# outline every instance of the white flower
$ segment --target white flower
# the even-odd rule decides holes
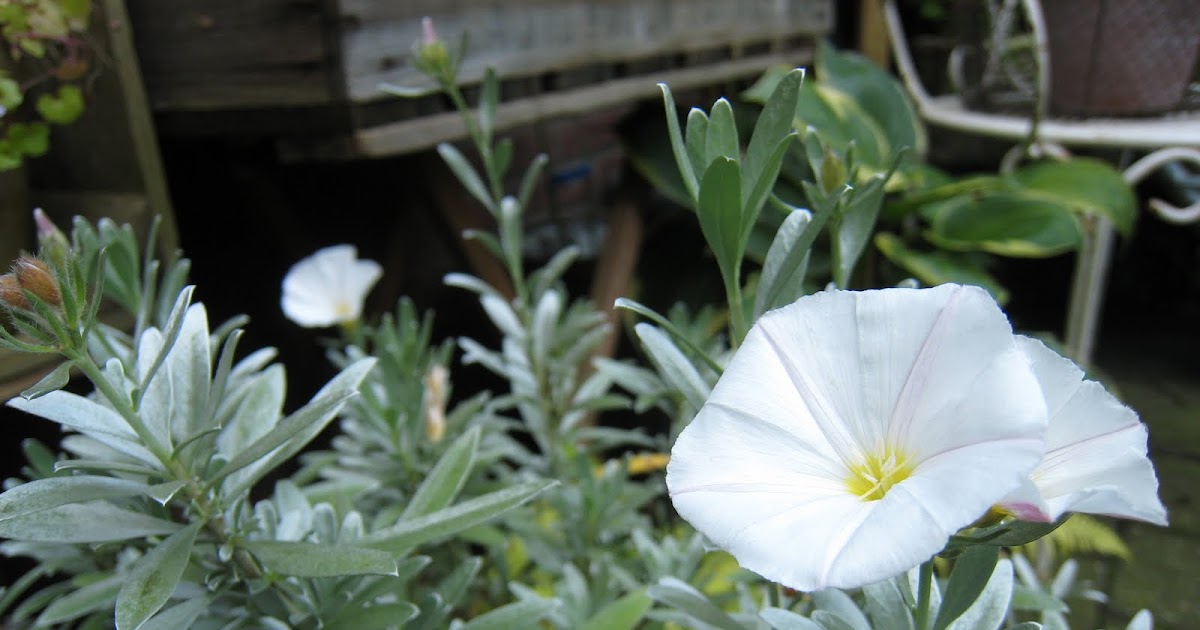
[[[1090,513],[1141,520],[1166,526],[1166,511],[1158,497],[1158,482],[1152,465],[1147,456],[1147,430],[1133,410],[1121,403],[1099,383],[1084,379],[1084,373],[1073,363],[1032,338],[1020,338],[1019,344],[1029,358],[1042,389],[1050,417],[1043,460],[1030,474],[1030,479],[1001,503],[1002,507],[1024,520],[1052,522],[1067,511]]]
[[[382,274],[381,266],[373,260],[357,260],[356,248],[351,245],[338,245],[324,248],[293,265],[284,278],[281,305],[286,317],[303,327],[322,327],[357,321],[361,316],[365,297]]]
[[[900,574],[940,552],[952,534],[975,521],[1022,482],[1041,458],[1047,417],[1036,379],[1003,314],[984,290],[945,284],[931,289],[893,289],[860,292],[826,291],[762,316],[739,348],[703,408],[675,442],[666,483],[677,511],[715,544],[729,551],[745,568],[801,591],[858,587]]]

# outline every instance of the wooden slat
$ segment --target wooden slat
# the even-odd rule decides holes
[[[148,91],[155,109],[210,109],[301,105],[328,102],[333,98],[329,81],[336,54],[327,44],[325,13],[319,0],[126,0]]]
[[[665,82],[678,91],[757,75],[769,67],[782,64],[799,64],[812,60],[812,50],[806,49],[783,53],[760,55],[703,66],[612,80],[596,85],[535,96],[501,104],[497,109],[496,128],[502,130],[544,119],[590,112],[640,99],[657,97],[660,93],[656,83]],[[314,159],[347,159],[359,157],[382,157],[431,148],[440,142],[464,137],[465,131],[461,118],[455,111],[382,125],[358,131],[349,138],[337,137],[300,144],[296,142],[282,144],[280,149],[285,158],[293,160]]]

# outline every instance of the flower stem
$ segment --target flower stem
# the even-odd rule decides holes
[[[929,630],[929,612],[933,575],[933,558],[920,565],[916,609],[914,617],[914,625],[917,630]]]

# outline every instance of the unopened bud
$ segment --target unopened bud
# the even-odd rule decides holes
[[[60,265],[65,265],[70,249],[70,243],[66,236],[49,218],[41,208],[35,208],[33,214],[36,227],[40,253]]]
[[[847,175],[844,161],[831,149],[827,148],[822,161],[820,174],[822,191],[827,195],[832,195],[844,188],[847,183],[846,179]]]
[[[13,265],[13,270],[20,287],[32,293],[45,302],[53,306],[60,306],[62,302],[60,289],[57,281],[48,265],[42,260],[27,255],[19,258]]]
[[[13,309],[26,310],[29,308],[29,304],[15,275],[11,273],[0,275],[0,301],[3,305]]]
[[[434,364],[423,379],[425,385],[424,412],[425,431],[427,439],[434,443],[438,443],[444,438],[446,427],[445,411],[446,397],[446,388],[449,374],[447,369],[442,365]]]
[[[416,60],[418,68],[437,80],[449,79],[453,73],[449,59],[449,54],[444,44],[438,37],[432,19],[425,16],[422,20],[422,36],[415,46]]]

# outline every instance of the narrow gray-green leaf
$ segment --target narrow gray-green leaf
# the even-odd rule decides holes
[[[662,89],[669,137],[675,160],[683,181],[684,185],[693,201],[698,198],[699,187],[697,174],[693,169],[680,127],[679,120],[673,97],[669,88],[664,82],[657,85]]]
[[[234,455],[208,482],[215,483],[231,473],[256,462],[293,438],[298,436],[303,443],[292,444],[289,450],[298,451],[330,421],[345,402],[357,394],[360,383],[375,363],[375,358],[363,358],[348,366],[315,394],[308,404],[282,420],[270,431]]]
[[[443,508],[450,504],[462,489],[474,466],[475,456],[479,446],[481,430],[477,425],[455,440],[441,457],[436,465],[417,489],[405,508],[401,518],[413,518],[425,515]]]
[[[847,289],[850,277],[866,245],[870,241],[883,200],[884,186],[889,176],[879,175],[850,192],[850,196],[837,221],[833,244],[834,266],[833,272],[835,281],[839,288]]]
[[[521,184],[519,188],[518,200],[521,207],[528,207],[538,183],[542,172],[548,162],[548,156],[544,153],[538,155],[533,159],[522,178]]]
[[[774,630],[823,630],[821,625],[803,616],[789,610],[771,607],[763,608],[758,615],[769,623]]]
[[[811,247],[824,222],[824,217],[814,224],[812,214],[806,210],[795,209],[785,218],[777,232],[768,250],[756,293],[754,313],[755,319],[768,311],[790,303],[801,295],[803,279],[806,273]]]
[[[693,108],[688,112],[685,134],[685,147],[689,163],[694,173],[703,174],[709,164],[706,160],[706,150],[708,119],[707,115],[699,108]]]
[[[556,599],[529,599],[511,603],[478,616],[458,627],[458,630],[508,630],[512,628],[534,628],[539,627],[538,622],[550,614],[561,605]]]
[[[32,400],[17,397],[7,401],[9,406],[57,423],[89,436],[114,449],[153,465],[159,465],[158,459],[141,444],[137,435],[116,411],[77,394],[59,390]]]
[[[744,630],[743,626],[718,607],[699,591],[677,578],[665,577],[647,589],[647,594],[655,600],[674,608],[699,622],[724,630]]]
[[[748,166],[743,165],[743,188],[742,192],[744,197],[740,238],[743,243],[747,240],[766,201],[774,188],[784,159],[792,142],[798,138],[798,134],[790,134],[782,139],[776,146],[774,151],[768,154],[756,175],[747,171]]]
[[[691,362],[660,328],[646,323],[640,323],[635,326],[635,332],[653,363],[664,380],[683,396],[687,403],[697,410],[701,409],[712,388],[699,373]]]
[[[739,278],[733,278],[740,265],[740,260],[745,244],[741,239],[742,207],[739,164],[730,158],[716,158],[705,171],[700,185],[697,212],[701,230],[715,257],[726,282],[740,282]]]
[[[490,141],[495,128],[496,112],[500,94],[499,83],[494,69],[490,67],[486,69],[481,88],[479,107],[479,127],[484,134],[486,140]]]
[[[64,361],[47,374],[34,385],[21,392],[21,396],[27,400],[31,400],[42,396],[51,392],[59,390],[67,385],[70,380],[70,373],[72,365],[70,361]]]
[[[139,630],[178,630],[184,628],[191,628],[196,619],[207,609],[210,603],[208,599],[203,597],[196,597],[163,610],[149,619],[141,626]]]
[[[0,495],[0,521],[18,517],[58,506],[109,498],[132,496],[149,493],[150,487],[143,483],[111,477],[87,475],[65,477],[52,477],[34,480],[14,487]]]
[[[162,608],[174,590],[188,563],[196,535],[203,523],[197,522],[173,534],[148,551],[134,563],[116,598],[115,616],[117,630],[135,630]]]
[[[967,548],[956,560],[944,593],[941,607],[933,625],[933,630],[943,630],[975,603],[990,581],[999,560],[1000,547],[988,545],[978,545]]]
[[[672,338],[704,361],[711,369],[719,374],[723,371],[722,366],[708,356],[706,352],[689,339],[686,334],[667,319],[648,307],[628,298],[617,298],[614,303],[614,308],[629,310],[643,316],[657,324],[673,337]],[[635,381],[641,378],[634,375],[631,380]]]
[[[334,577],[348,575],[397,575],[396,562],[392,554],[374,549],[343,545],[322,545],[304,542],[268,541],[246,541],[244,546],[270,570],[285,575],[301,577]]]
[[[995,565],[983,590],[970,607],[946,627],[950,630],[969,630],[999,628],[1008,614],[1013,591],[1013,572],[1011,560],[1001,559]]]
[[[914,621],[911,610],[895,580],[887,580],[864,586],[863,591],[866,600],[866,611],[872,623],[873,630],[914,630]]]
[[[438,145],[437,150],[439,154],[465,189],[488,209],[494,213],[496,212],[495,204],[490,195],[486,186],[475,169],[457,148],[447,142]]]
[[[736,161],[740,161],[740,147],[737,130],[732,108],[727,99],[721,98],[715,102],[710,112],[707,128],[705,148],[705,160],[709,165],[718,158],[723,157]]]
[[[830,588],[812,593],[813,602],[817,608],[831,613],[856,630],[872,630],[869,620],[850,596],[844,591],[834,588]]]
[[[171,533],[180,529],[178,524],[152,516],[122,509],[103,501],[67,504],[0,521],[0,537],[34,542],[85,543],[109,542]]]
[[[743,187],[747,192],[751,189],[758,174],[768,170],[767,165],[774,159],[772,155],[783,140],[792,133],[800,87],[805,74],[803,69],[797,68],[787,73],[776,85],[758,117],[748,145],[743,164]],[[778,165],[773,170],[778,171]]]
[[[479,524],[524,503],[557,483],[556,481],[537,481],[523,483],[471,499],[450,507],[414,519],[404,519],[392,526],[372,533],[361,540],[360,544],[371,547],[386,549],[399,553],[426,542],[446,537]]]
[[[56,598],[45,608],[38,618],[38,626],[48,626],[68,621],[112,605],[124,581],[125,576],[116,574],[82,587],[64,596]]]
[[[652,606],[654,600],[646,594],[645,590],[636,590],[614,601],[602,608],[579,626],[579,630],[626,630],[638,627],[639,623]]]

